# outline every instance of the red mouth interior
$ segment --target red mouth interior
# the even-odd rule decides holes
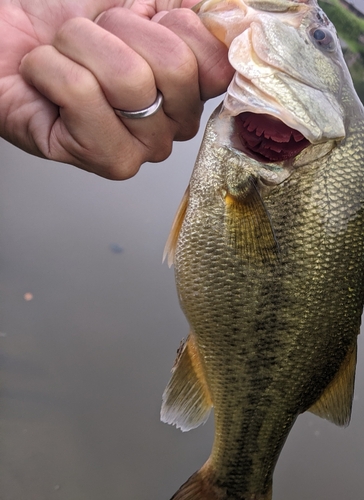
[[[243,147],[243,151],[253,157],[261,161],[270,162],[277,162],[290,159],[298,155],[303,149],[307,147],[310,143],[300,132],[289,127],[278,119],[270,115],[264,114],[257,114],[249,112],[245,112],[235,117],[235,121],[239,138]]]

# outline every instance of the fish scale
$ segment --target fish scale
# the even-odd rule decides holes
[[[286,108],[278,101],[274,113],[290,128],[295,120],[297,129],[309,141],[308,146],[293,159],[272,163],[263,163],[235,144],[235,115],[252,110],[243,92],[239,103],[233,104],[239,96],[233,84],[231,94],[210,118],[187,192],[182,203],[166,248],[175,266],[176,281],[180,302],[191,328],[190,335],[178,359],[163,398],[162,419],[187,431],[205,421],[214,406],[215,436],[210,459],[175,493],[174,500],[270,500],[272,496],[272,476],[283,445],[298,415],[308,410],[339,425],[347,425],[350,419],[356,360],[356,340],[359,332],[364,296],[364,110],[355,94],[338,45],[336,52],[328,54],[320,92],[325,93],[324,102],[306,109],[315,130],[322,129],[323,137],[316,143],[300,124],[301,111],[286,119]],[[319,19],[332,48],[335,31],[314,1],[296,3],[302,21],[293,40],[312,45],[312,58],[300,61],[300,72],[309,65],[309,74],[323,56],[310,34]],[[250,4],[264,10],[263,23],[270,8],[278,16],[286,4],[296,17],[294,2],[267,0]],[[202,18],[219,5],[218,16],[222,16],[222,2],[207,0],[199,7]],[[285,74],[286,85],[291,84],[290,100],[305,87],[295,87],[295,75]],[[240,0],[230,0],[229,16],[234,5],[250,15]],[[340,86],[337,80],[339,63],[342,69]],[[271,97],[268,107],[260,109],[262,114],[272,107]],[[238,57],[247,57],[245,48]],[[288,109],[300,108],[297,102]],[[258,44],[262,54],[263,38]],[[221,21],[215,15],[212,24]]]

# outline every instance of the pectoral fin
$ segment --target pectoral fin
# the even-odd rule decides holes
[[[189,186],[184,194],[179,206],[173,222],[172,227],[165,246],[163,256],[163,262],[167,257],[167,263],[170,268],[173,264],[179,235],[186,212],[188,206],[189,196]]]
[[[187,431],[196,427],[205,422],[208,418],[212,406],[212,402],[202,368],[200,356],[192,334],[190,334],[183,348],[179,350],[171,378],[164,392],[161,413],[161,419],[163,422],[175,425],[183,431]]]
[[[227,192],[225,196],[225,200],[226,212],[225,211],[227,233],[229,241],[241,258],[249,263],[273,263],[277,261],[279,256],[279,249],[270,217],[253,179],[249,179],[241,193],[235,194]]]
[[[355,373],[357,356],[357,343],[356,341],[344,360],[337,374],[316,403],[309,408],[309,411],[340,426],[345,426],[349,424],[351,413],[354,390]]]

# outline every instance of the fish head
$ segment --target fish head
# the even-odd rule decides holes
[[[302,1],[280,0],[205,0],[194,8],[210,31],[229,47],[229,60],[236,72],[228,89],[219,115],[221,119],[230,120],[230,133],[221,134],[234,146],[250,156],[264,162],[279,162],[304,157],[308,162],[311,155],[306,153],[307,148],[314,148],[314,157],[325,155],[346,136],[345,123],[346,111],[342,103],[343,84],[347,82],[355,95],[334,26],[314,0]]]

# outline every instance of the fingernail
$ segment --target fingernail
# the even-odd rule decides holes
[[[160,11],[151,18],[151,21],[159,23],[158,22],[170,11]]]
[[[25,55],[24,55],[20,62],[19,67],[20,69],[23,64],[25,60],[28,56],[28,54],[27,54]]]
[[[106,11],[104,11],[98,15],[94,20],[94,24],[95,23],[97,24],[99,20],[103,15]]]

